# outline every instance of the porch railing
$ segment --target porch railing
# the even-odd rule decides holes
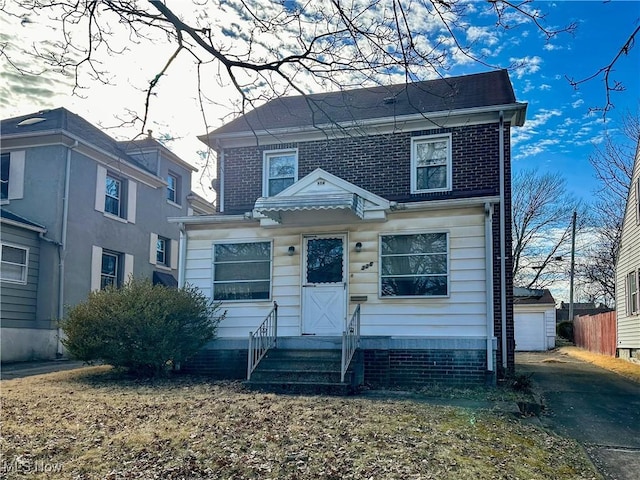
[[[250,380],[252,373],[270,348],[275,348],[277,344],[277,328],[278,306],[274,300],[274,305],[272,309],[254,333],[250,332],[249,335],[248,360],[247,373],[247,380]]]
[[[341,382],[344,382],[345,376],[355,352],[359,346],[360,336],[360,304],[358,304],[348,324],[346,329],[343,333],[342,342]]]

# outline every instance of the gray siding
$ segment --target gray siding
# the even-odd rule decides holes
[[[28,270],[27,281],[25,285],[9,282],[0,282],[0,298],[2,327],[31,328],[48,328],[49,325],[36,321],[39,267],[40,261],[40,243],[37,233],[28,230],[6,225],[2,225],[1,242],[29,249],[28,250]]]

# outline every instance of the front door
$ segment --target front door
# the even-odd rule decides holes
[[[341,335],[345,327],[346,303],[346,235],[341,235],[304,236],[304,264],[302,296],[303,309],[302,314],[302,333],[314,335]]]

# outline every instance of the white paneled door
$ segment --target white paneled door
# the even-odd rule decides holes
[[[304,236],[304,267],[302,289],[302,333],[310,335],[341,335],[345,327],[346,303],[347,290],[346,285],[346,235],[340,235]]]

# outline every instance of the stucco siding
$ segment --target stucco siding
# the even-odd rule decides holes
[[[188,237],[185,270],[185,281],[201,289],[209,297],[212,293],[212,246],[214,241],[255,239],[272,241],[272,298],[268,301],[238,302],[225,302],[222,307],[227,311],[227,318],[221,323],[218,333],[219,337],[245,337],[266,317],[275,299],[279,306],[279,334],[285,336],[300,335],[302,242],[304,234],[347,233],[347,253],[348,269],[347,296],[367,296],[361,304],[362,335],[468,337],[486,335],[486,302],[484,228],[484,213],[481,208],[444,210],[435,212],[390,213],[387,222],[308,228],[261,228],[250,222],[235,226],[230,224],[213,228],[198,227],[187,232]],[[379,298],[379,238],[381,234],[404,233],[409,232],[447,232],[449,237],[449,295],[444,298]],[[348,302],[346,315],[350,317],[355,307],[355,302]],[[355,252],[354,247],[357,242],[362,242],[362,252]],[[295,246],[294,256],[287,255],[288,246]]]
[[[640,178],[640,145],[636,153],[635,164],[626,207],[623,226],[618,260],[616,268],[616,299],[617,321],[617,336],[618,348],[640,349],[640,312],[633,314],[627,313],[627,299],[626,276],[631,272],[640,270],[640,227],[637,216],[638,200],[638,182]]]

